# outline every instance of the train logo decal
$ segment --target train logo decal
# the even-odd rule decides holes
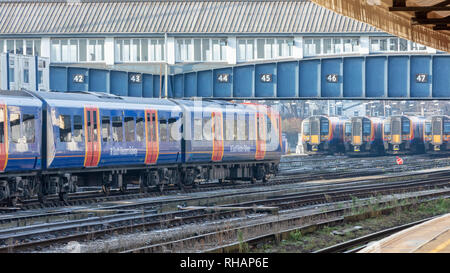
[[[3,102],[0,101],[0,129],[3,131],[0,136],[0,171],[2,171],[3,172],[6,168],[8,160],[8,147],[9,149],[8,140],[8,127],[7,116],[8,118],[7,111],[7,105]]]
[[[100,128],[99,115],[99,111],[98,107],[92,106],[87,106],[84,108],[85,126],[85,144],[86,142],[85,154],[84,167],[96,167],[100,161],[101,153]]]
[[[146,152],[145,161],[144,159],[145,164],[156,164],[159,154],[159,147],[158,124],[158,115],[156,110],[148,110],[148,108],[145,112],[145,124]]]

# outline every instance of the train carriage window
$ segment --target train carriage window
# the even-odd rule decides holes
[[[155,121],[156,123],[155,115],[154,113],[150,113],[147,117],[148,126],[147,130],[148,138],[149,141],[156,141],[156,128]]]
[[[243,115],[237,115],[237,140],[245,140],[245,130],[247,129],[246,127],[245,116]]]
[[[249,140],[249,124],[250,120],[248,115],[244,116],[244,140]]]
[[[180,134],[180,130],[179,128],[181,121],[180,119],[172,118],[171,117],[168,121],[169,125],[169,139],[171,142],[175,141],[181,137]]]
[[[228,114],[227,113],[226,118],[223,123],[227,125],[224,125],[225,139],[229,141],[230,141],[234,140],[235,136],[235,127],[234,114]]]
[[[110,120],[110,116],[102,116],[102,131],[101,129],[102,138],[103,142],[109,142],[111,139],[111,129],[110,124],[111,124]]]
[[[59,118],[59,126],[60,142],[70,142],[72,138],[71,125],[71,116],[69,115],[60,115]]]
[[[29,143],[34,143],[35,141],[35,120],[34,115],[30,114],[24,114],[23,117],[23,125],[24,133],[26,138],[26,142]]]
[[[269,142],[272,140],[272,134],[276,133],[275,132],[274,130],[272,133],[272,122],[270,118],[268,116],[267,119],[267,130],[266,137],[267,135],[266,141]]]
[[[122,117],[120,116],[114,116],[112,119],[112,133],[113,141],[116,142],[122,142],[123,140],[123,128]]]
[[[253,141],[256,140],[256,132],[255,115],[251,115],[250,113],[248,120],[249,130],[249,140]]]
[[[368,135],[370,135],[371,131],[371,125],[370,121],[365,120],[364,122],[363,120],[363,134],[367,136]]]
[[[141,142],[144,141],[144,119],[141,117],[137,117],[136,120],[136,140],[137,142]]]
[[[167,120],[163,119],[162,119],[160,120],[159,121],[159,140],[163,142],[166,142],[168,140],[167,127]]]
[[[309,122],[304,122],[303,125],[303,134],[305,135],[309,135],[310,133],[310,126]]]
[[[0,143],[4,143],[5,134],[4,129],[4,124],[5,120],[4,113],[4,108],[2,107],[0,107]]]
[[[87,135],[88,139],[88,142],[90,142],[93,140],[91,139],[92,137],[90,132],[92,127],[91,122],[91,116],[88,111],[87,118],[87,127],[88,131]]]
[[[204,116],[202,121],[203,139],[206,140],[212,140],[212,120],[210,116]],[[206,115],[210,115],[212,114],[208,114]]]
[[[125,117],[124,120],[125,134],[125,138],[126,142],[134,142],[135,140],[135,124],[134,117]]]
[[[258,140],[263,140],[265,139],[264,132],[265,131],[264,120],[262,116],[259,116],[258,119],[259,119],[258,124]]]
[[[98,139],[98,124],[97,115],[97,111],[94,110],[93,113],[93,141],[97,141]]]
[[[352,132],[352,125],[349,121],[348,123],[345,123],[345,135],[350,136]]]
[[[202,140],[202,119],[196,118],[194,120],[194,139],[195,141],[199,141]]]
[[[320,124],[321,124],[320,131],[321,135],[328,135],[329,131],[329,121],[327,120],[322,120]]]
[[[444,134],[450,134],[450,122],[444,122]]]
[[[83,142],[83,126],[82,117],[79,115],[74,115],[73,118],[74,123],[73,138],[75,142]]]

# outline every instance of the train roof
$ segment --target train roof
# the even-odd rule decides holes
[[[0,90],[0,101],[2,101],[8,105],[15,105],[42,107],[42,101],[37,98],[24,91],[12,91]]]

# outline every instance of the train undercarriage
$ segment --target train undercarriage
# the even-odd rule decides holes
[[[68,194],[76,192],[79,187],[100,187],[105,195],[109,194],[112,189],[118,189],[122,192],[126,192],[129,184],[137,186],[143,191],[150,191],[156,189],[162,192],[167,187],[175,186],[182,189],[186,186],[195,187],[202,181],[218,180],[220,183],[242,181],[250,181],[254,183],[258,181],[266,182],[269,178],[277,173],[279,161],[269,160],[268,161],[223,163],[169,165],[141,167],[89,169],[75,170],[66,169],[53,172],[23,174],[5,175],[0,178],[0,202],[6,203],[10,206],[14,206],[19,202],[35,197],[41,202],[45,202],[48,196],[57,195],[61,201],[67,200]]]

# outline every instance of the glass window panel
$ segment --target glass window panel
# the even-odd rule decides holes
[[[72,138],[71,125],[71,116],[69,115],[60,115],[59,118],[59,126],[60,142],[70,142]]]
[[[159,39],[161,40],[158,40],[158,43],[160,55],[158,60],[160,60],[158,61],[164,60],[165,52],[164,54],[165,50],[164,48],[165,42],[163,39]]]
[[[78,58],[77,57],[78,45],[78,41],[76,40],[70,40],[70,51],[69,49],[70,61],[73,62],[77,62]]]
[[[379,40],[380,46],[380,51],[387,51],[387,39],[381,39]]]
[[[23,72],[23,79],[24,83],[27,83],[28,85],[29,81],[29,69],[24,69]]]
[[[379,41],[376,39],[372,39],[371,42],[371,51],[376,52],[380,50]]]
[[[11,53],[15,54],[14,53],[15,48],[14,44],[14,40],[7,40],[6,45],[7,45],[7,49],[6,52]]]
[[[321,39],[314,39],[313,42],[315,46],[315,53],[316,55],[320,55],[321,53]]]
[[[211,56],[210,43],[210,39],[202,39],[202,60],[205,61],[211,61],[212,55]]]
[[[352,44],[351,39],[344,39],[344,52],[348,53],[351,52],[352,52]]]
[[[324,54],[333,54],[332,39],[325,39],[323,40],[324,48]]]
[[[30,114],[24,114],[23,117],[23,131],[26,139],[26,143],[34,143],[35,141],[35,120],[34,115]]]
[[[123,61],[122,56],[122,40],[115,40],[115,61],[120,62],[122,62]]]
[[[156,61],[156,47],[157,41],[155,40],[150,40],[149,51],[150,56],[150,61]],[[178,61],[179,59],[180,53],[179,49],[180,51],[179,45],[179,41],[177,41],[176,52],[176,57]]]
[[[60,40],[52,40],[51,45],[51,60],[56,62],[60,62],[61,60],[60,44]]]
[[[102,116],[102,127],[101,131],[102,139],[103,142],[109,142],[110,140],[111,131],[110,124],[110,117],[108,116]]]
[[[168,140],[167,129],[168,128],[167,121],[165,120],[160,120],[159,123],[159,140],[165,142]]]
[[[338,38],[334,38],[336,39],[333,39],[333,43],[334,51],[335,54],[339,54],[343,52],[343,47],[342,40]]]
[[[79,61],[81,62],[85,62],[87,59],[87,40],[85,39],[80,39],[79,42]]]
[[[141,49],[142,55],[142,59],[140,60],[146,62],[149,61],[148,50],[148,39],[142,39],[141,41],[141,45],[142,51]]]
[[[39,56],[41,56],[41,41],[39,40],[34,40],[34,55]]]
[[[245,60],[246,54],[245,55],[246,47],[246,41],[244,40],[238,40],[238,60],[242,61]]]
[[[358,38],[354,38],[351,40],[352,46],[352,51],[355,52],[359,52],[360,48],[359,40]]]
[[[26,55],[33,55],[33,40],[26,40]]]
[[[125,117],[124,120],[125,134],[125,138],[126,142],[134,142],[135,140],[135,126],[134,117]]]
[[[399,51],[407,51],[408,49],[408,41],[404,39],[400,38],[399,41]]]
[[[265,50],[265,39],[257,39],[257,58],[259,59],[263,59],[266,57],[264,56]]]
[[[219,61],[221,59],[220,56],[221,52],[220,51],[220,45],[219,40],[215,39],[212,40],[212,44],[213,60],[215,61]]]
[[[123,52],[122,56],[123,58],[123,62],[129,62],[130,60],[130,41],[129,39],[127,40],[123,40]]]
[[[254,40],[247,40],[246,53],[246,60],[253,60],[254,58]]]
[[[193,59],[193,54],[194,56],[193,51],[194,51],[193,44],[191,39],[189,39],[185,40],[185,42],[187,51],[186,54],[186,59],[184,60],[192,61]]]
[[[68,40],[61,40],[61,61],[64,62],[69,62],[69,51]]]
[[[82,118],[80,115],[76,115],[73,117],[74,123],[73,138],[75,142],[82,142],[84,141],[83,136],[84,136],[83,131],[83,127]]]
[[[201,46],[201,39],[194,39],[194,59],[195,61],[199,61],[203,60],[201,58],[202,53]]]
[[[16,52],[14,53],[19,54],[24,54],[24,45],[23,40],[16,40],[15,43],[16,43],[15,46]]]
[[[96,40],[89,40],[88,45],[88,61],[94,61],[96,60],[95,51]]]
[[[4,50],[4,40],[0,40],[0,53],[6,52]]]
[[[274,39],[267,39],[265,44],[264,47],[264,54],[266,59],[270,59],[275,58],[275,55],[273,53],[272,48],[274,44]]]
[[[224,39],[223,38],[220,42],[221,51],[221,55],[220,59],[222,60],[226,60],[227,44],[226,40]]]
[[[194,119],[194,140],[198,141],[201,140],[202,140],[202,119]]]
[[[104,59],[104,40],[97,40],[96,51],[96,61],[103,61]]]
[[[130,55],[130,59],[133,63],[134,62],[140,61],[140,43],[139,39],[133,39],[132,41]]]
[[[145,137],[144,136],[144,118],[142,117],[137,117],[136,122],[136,141],[140,142],[144,141]]]
[[[114,142],[122,142],[123,140],[123,127],[122,118],[119,116],[114,116],[112,119],[112,138]]]
[[[398,38],[390,38],[389,41],[389,50],[392,51],[398,51]]]

